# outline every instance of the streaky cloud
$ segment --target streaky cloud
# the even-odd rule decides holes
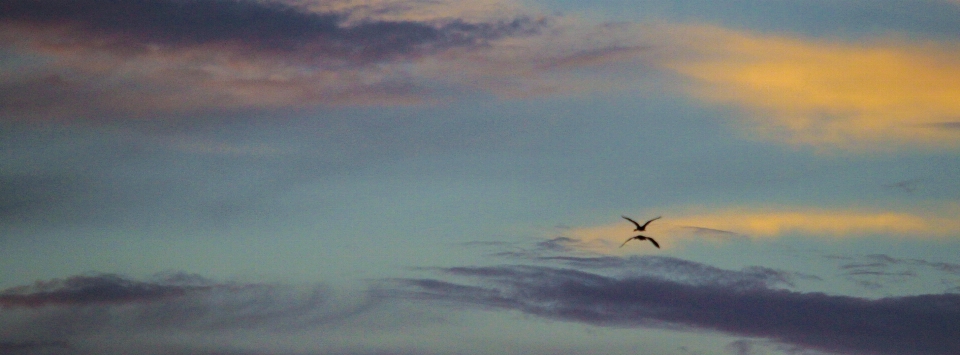
[[[356,18],[351,7],[317,11],[306,2],[238,0],[157,0],[135,1],[76,0],[13,0],[0,4],[0,49],[10,57],[10,74],[0,81],[0,112],[7,113],[5,120],[37,120],[109,118],[153,118],[173,114],[235,112],[245,110],[315,107],[321,105],[415,104],[431,102],[430,79],[413,76],[408,66],[424,58],[456,50],[469,52],[486,48],[500,39],[533,36],[549,25],[545,17],[537,17],[515,12],[478,20],[459,17],[415,19],[380,17]],[[429,8],[429,2],[415,5]]]
[[[733,206],[704,211],[690,211],[673,218],[677,224],[702,226],[700,228],[730,231],[752,237],[776,237],[794,233],[812,235],[823,237],[838,237],[861,236],[874,234],[899,235],[917,238],[932,237],[944,237],[955,235],[960,229],[960,222],[950,217],[958,207],[952,204],[944,204],[936,211],[903,211],[853,207],[847,208],[824,208],[805,206]]]
[[[166,298],[182,296],[190,292],[195,292],[209,289],[211,286],[190,285],[174,283],[155,283],[132,280],[113,274],[103,274],[90,276],[76,276],[61,280],[39,281],[33,285],[10,288],[0,292],[0,307],[39,307],[51,305],[83,305],[106,304],[121,304],[125,303],[154,301]]]
[[[11,0],[4,3],[0,17],[0,23],[25,28],[28,33],[63,29],[59,42],[111,52],[135,54],[157,49],[195,47],[212,45],[245,47],[251,50],[296,54],[315,59],[341,58],[361,63],[391,59],[396,56],[413,55],[426,49],[468,45],[524,31],[536,31],[536,24],[527,17],[499,23],[469,23],[457,21],[441,24],[407,21],[368,21],[349,26],[342,25],[345,14],[312,12],[303,7],[283,3],[246,0],[158,0],[132,1],[74,0],[60,1],[38,0]]]
[[[872,254],[859,256],[833,257],[843,261],[839,266],[841,273],[847,278],[866,288],[875,290],[886,289],[892,286],[900,286],[906,281],[918,281],[922,275],[932,272],[940,279],[945,292],[950,292],[960,286],[960,264],[911,258],[898,258],[883,254]]]
[[[18,342],[10,341],[0,341],[0,352],[7,354],[29,353],[33,353],[37,351],[50,350],[49,351],[70,349],[71,347],[68,342],[64,341],[22,341]]]
[[[667,36],[678,53],[664,56],[662,66],[690,80],[685,90],[694,97],[708,102],[742,108],[746,117],[741,123],[751,136],[796,146],[808,146],[822,151],[886,151],[903,148],[957,149],[957,130],[937,125],[960,116],[960,105],[955,98],[960,94],[958,62],[960,47],[956,41],[911,40],[891,35],[855,42],[736,30],[712,26],[681,25],[671,27]]]
[[[809,279],[820,280],[817,276],[757,266],[746,267],[738,271],[723,269],[674,257],[662,256],[632,256],[624,258],[609,256],[588,257],[568,256],[537,256],[528,259],[535,261],[558,263],[562,265],[579,269],[609,270],[622,271],[629,275],[644,276],[654,276],[681,282],[696,284],[714,283],[739,287],[760,287],[795,286],[794,282],[798,279]]]
[[[796,347],[844,354],[927,355],[956,354],[960,349],[960,294],[933,294],[873,299],[817,293],[806,293],[774,288],[758,283],[682,282],[654,276],[612,276],[570,269],[514,265],[488,267],[452,268],[444,270],[448,275],[475,280],[457,282],[440,279],[403,279],[412,297],[427,300],[438,300],[495,309],[514,310],[547,318],[604,326],[627,327],[664,327],[694,330],[711,330],[738,336],[761,338]]]
[[[240,340],[236,336],[270,337],[323,331],[345,327],[367,326],[369,321],[381,326],[393,326],[387,315],[373,314],[388,296],[385,290],[373,287],[358,292],[336,290],[320,285],[305,285],[217,282],[195,275],[176,272],[156,275],[142,280],[111,274],[82,275],[11,288],[2,291],[0,314],[0,353],[57,354],[169,354],[226,353],[247,354],[280,353],[275,343],[252,343]],[[406,317],[404,325],[409,326],[411,319]]]
[[[32,285],[13,287],[0,292],[0,307],[21,315],[37,315],[37,322],[58,319],[64,323],[50,326],[54,329],[67,328],[66,333],[90,331],[100,328],[125,327],[162,329],[168,327],[205,329],[258,328],[305,328],[350,317],[367,309],[382,298],[375,290],[370,290],[365,296],[354,299],[352,304],[335,304],[333,291],[319,286],[301,287],[251,283],[219,283],[191,274],[173,273],[157,276],[154,280],[140,281],[116,274],[85,275],[47,281],[39,281]],[[0,323],[12,320],[0,314]],[[76,311],[81,309],[100,310],[92,313]],[[97,319],[105,320],[99,324],[87,323]]]
[[[960,130],[960,121],[950,121],[948,122],[944,122],[934,123],[930,125],[931,127],[940,129],[949,130]]]

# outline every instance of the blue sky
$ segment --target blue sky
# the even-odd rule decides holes
[[[594,2],[485,0],[476,2],[380,0],[235,1],[231,0],[70,1],[12,0],[0,5],[0,329],[0,352],[16,354],[535,354],[579,353],[709,355],[859,354],[956,354],[960,349],[960,69],[960,3],[953,1],[826,1],[737,2],[613,1]],[[633,241],[617,248],[636,233],[622,215],[642,221],[662,215],[643,233],[661,245]]]

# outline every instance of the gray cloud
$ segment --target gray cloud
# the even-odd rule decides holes
[[[158,47],[180,48],[212,45],[245,47],[252,50],[297,54],[314,59],[333,58],[348,59],[353,63],[386,60],[405,55],[413,55],[426,50],[456,46],[475,45],[485,40],[536,30],[537,24],[526,17],[499,23],[470,23],[455,21],[440,25],[408,21],[369,21],[350,26],[341,25],[345,14],[329,13],[315,13],[302,8],[278,2],[266,2],[247,0],[155,0],[133,1],[75,0],[62,1],[10,0],[0,6],[0,24],[30,27],[37,31],[61,28],[69,31],[69,37],[59,41],[114,52],[140,53]]]
[[[8,342],[0,341],[0,353],[7,354],[44,354],[48,353],[52,354],[62,352],[71,348],[69,344],[63,341],[36,341]]]
[[[0,175],[0,223],[28,220],[36,213],[58,204],[57,202],[64,200],[70,189],[65,181],[64,177],[21,175]]]
[[[315,285],[305,285],[216,282],[193,274],[167,273],[140,280],[122,276],[104,274],[72,277],[2,290],[3,294],[16,293],[40,296],[40,290],[70,292],[66,280],[83,280],[71,283],[106,285],[97,288],[129,290],[123,294],[136,295],[137,301],[130,301],[128,297],[80,297],[78,302],[51,302],[35,307],[0,307],[0,354],[110,355],[134,353],[148,355],[227,354],[246,355],[265,354],[282,355],[340,354],[349,355],[406,354],[433,354],[448,353],[431,348],[430,344],[399,343],[365,340],[359,343],[344,338],[376,338],[382,334],[420,337],[409,329],[440,321],[429,315],[435,310],[422,308],[417,304],[395,302],[393,290],[374,284],[364,290],[346,291]],[[153,293],[141,290],[152,288],[196,288],[173,297],[155,297]]]
[[[727,239],[731,239],[748,240],[749,237],[735,232],[717,229],[701,227],[691,226],[682,226],[680,227],[690,231],[694,234],[700,236],[714,237],[718,238]]]
[[[102,274],[36,282],[32,285],[14,287],[0,291],[0,324],[5,324],[7,329],[17,329],[10,323],[24,325],[47,327],[55,334],[70,334],[92,332],[98,329],[171,329],[305,328],[351,317],[366,310],[380,298],[375,291],[369,291],[365,297],[356,298],[348,304],[338,304],[331,290],[318,286],[300,287],[264,284],[216,283],[196,275],[174,273],[158,276],[153,280],[141,281],[114,274]]]
[[[182,296],[188,293],[208,289],[206,285],[187,285],[176,282],[153,283],[130,280],[114,274],[104,274],[89,276],[76,276],[61,280],[39,281],[33,285],[18,287],[0,291],[0,307],[39,307],[51,305],[79,305],[102,304],[116,304],[157,300],[165,298]]]
[[[429,84],[412,80],[402,65],[416,59],[454,49],[479,49],[503,37],[520,37],[535,34],[547,26],[547,21],[520,14],[505,14],[499,19],[476,21],[454,18],[431,20],[387,20],[352,16],[350,10],[320,13],[283,1],[225,0],[159,0],[131,1],[79,0],[11,0],[0,4],[0,46],[11,73],[0,82],[0,106],[11,120],[147,117],[204,113],[237,113],[245,110],[314,107],[320,104],[354,105],[368,103],[391,104],[423,102]]]
[[[578,238],[557,237],[535,243],[532,247],[512,247],[513,250],[496,252],[491,255],[512,259],[557,265],[582,269],[588,269],[624,272],[629,275],[657,276],[681,282],[698,283],[713,283],[754,287],[767,286],[795,286],[794,282],[798,279],[809,280],[821,280],[819,276],[797,272],[781,270],[757,266],[748,267],[738,271],[726,270],[703,264],[666,256],[637,256],[623,257],[586,255],[588,256],[574,256],[569,254],[574,250],[569,246],[582,242]]]
[[[960,294],[923,295],[870,299],[814,293],[804,293],[774,288],[751,281],[752,276],[744,275],[745,282],[683,282],[652,276],[633,276],[613,277],[595,273],[562,268],[506,265],[506,266],[445,269],[447,275],[475,280],[475,282],[455,282],[438,279],[410,279],[402,281],[411,290],[411,297],[518,311],[543,317],[606,326],[635,327],[654,326],[712,330],[740,336],[763,338],[802,348],[850,354],[924,355],[955,354],[960,352]]]
[[[947,122],[943,122],[931,125],[933,126],[933,127],[946,130],[960,130],[960,121],[951,121]]]
[[[876,290],[883,289],[890,285],[896,285],[908,280],[918,279],[923,271],[932,271],[940,275],[945,285],[950,289],[957,287],[960,282],[957,278],[960,274],[960,264],[932,261],[910,258],[897,258],[882,254],[873,254],[860,256],[828,256],[828,258],[843,260],[839,267],[842,275],[864,287]]]

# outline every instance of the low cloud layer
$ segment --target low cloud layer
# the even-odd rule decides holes
[[[960,231],[960,223],[950,217],[957,208],[952,205],[945,205],[937,210],[925,211],[905,211],[858,208],[815,208],[800,206],[773,206],[765,208],[733,207],[699,213],[691,211],[674,219],[673,223],[684,225],[692,225],[733,231],[754,237],[774,237],[792,233],[833,237],[840,237],[874,235],[893,235],[911,238],[945,237],[955,235]]]
[[[243,341],[231,340],[238,332],[251,331],[258,335],[295,334],[299,331],[334,327],[367,312],[383,299],[371,291],[345,299],[337,292],[324,287],[245,283],[217,283],[198,276],[178,273],[157,276],[147,280],[138,280],[114,274],[99,274],[75,276],[60,280],[43,281],[0,291],[0,328],[5,329],[0,336],[0,349],[15,353],[32,353],[48,351],[73,354],[136,353],[159,354],[180,353],[172,349],[180,348],[185,353],[195,353],[200,350],[245,353],[249,352],[237,350],[250,345]],[[210,339],[194,339],[187,334],[202,334]],[[225,339],[237,346],[217,344]]]
[[[40,307],[54,305],[80,305],[119,304],[135,302],[147,302],[182,296],[191,293],[209,289],[210,285],[200,285],[178,282],[174,278],[161,283],[154,283],[131,280],[115,275],[107,274],[90,276],[77,276],[61,280],[39,281],[33,285],[13,288],[0,292],[0,307]]]
[[[883,254],[871,254],[873,255],[854,256],[828,255],[823,258],[839,262],[838,266],[843,276],[864,288],[875,290],[883,290],[893,287],[908,288],[912,286],[925,275],[932,275],[931,279],[939,281],[939,286],[943,288],[945,292],[960,293],[960,264],[937,261],[930,261],[913,258],[898,258]]]
[[[874,299],[798,292],[755,284],[704,282],[686,282],[651,276],[613,276],[564,268],[506,265],[502,266],[445,269],[444,274],[453,279],[412,279],[403,281],[410,289],[412,297],[432,301],[439,300],[496,309],[514,310],[547,318],[605,326],[628,327],[664,327],[694,330],[711,330],[738,336],[764,338],[803,349],[812,349],[843,354],[910,355],[944,355],[960,353],[960,294],[922,295]]]

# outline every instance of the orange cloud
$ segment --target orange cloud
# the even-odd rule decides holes
[[[831,209],[806,207],[730,207],[711,210],[680,210],[650,224],[643,234],[657,239],[662,248],[667,250],[679,247],[692,240],[721,242],[738,239],[771,238],[794,234],[820,238],[838,238],[877,235],[884,235],[908,238],[929,238],[960,237],[960,221],[956,217],[960,212],[960,206],[948,205],[931,212],[873,210],[850,208]],[[623,252],[649,253],[657,250],[647,242],[640,242],[633,246],[629,244],[622,249],[618,248],[625,240],[637,234],[629,223],[619,221],[614,224],[572,228],[566,234],[572,239],[564,244],[576,250],[607,254]]]
[[[782,208],[729,208],[705,213],[691,214],[674,218],[671,222],[678,225],[702,227],[733,232],[753,237],[776,237],[792,233],[825,237],[841,237],[877,234],[910,237],[935,237],[960,236],[960,220],[942,215],[932,215],[909,212],[879,211],[852,209]],[[953,207],[952,212],[958,212]]]
[[[797,145],[858,150],[872,150],[901,145],[960,148],[960,136],[957,131],[943,128],[944,123],[960,121],[960,43],[887,39],[863,43],[806,39],[781,35],[767,35],[709,26],[667,26],[671,45],[680,49],[660,58],[660,65],[689,79],[685,91],[705,101],[740,107],[752,113],[751,125],[764,137]]]

